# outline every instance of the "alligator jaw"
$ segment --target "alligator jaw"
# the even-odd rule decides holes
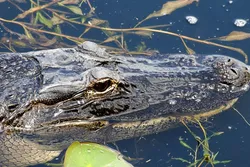
[[[97,120],[88,122],[83,120],[71,121],[62,122],[57,124],[49,125],[43,127],[36,130],[35,134],[39,134],[45,138],[50,138],[42,142],[44,143],[49,142],[50,139],[54,141],[58,138],[51,137],[53,133],[57,132],[59,136],[66,132],[73,138],[77,138],[77,140],[80,140],[79,135],[86,141],[109,142],[125,139],[142,136],[167,130],[167,129],[175,127],[182,122],[189,123],[206,120],[206,119],[222,112],[232,107],[238,99],[238,98],[231,100],[227,103],[218,107],[218,108],[202,113],[194,115],[190,115],[174,116],[175,115],[167,116],[162,116],[142,121],[130,121],[128,120],[124,122],[111,122],[103,120]],[[71,144],[65,140],[64,144],[66,145]],[[64,131],[60,131],[60,129],[64,129]],[[107,134],[105,135],[97,135],[99,134]]]

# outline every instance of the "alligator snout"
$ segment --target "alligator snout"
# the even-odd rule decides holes
[[[233,58],[230,58],[225,56],[217,57],[212,67],[217,71],[220,78],[220,82],[223,84],[225,84],[231,86],[240,87],[244,87],[245,85],[249,85],[250,79],[250,67],[244,63],[240,61]]]

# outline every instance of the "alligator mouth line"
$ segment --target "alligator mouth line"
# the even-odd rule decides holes
[[[234,98],[236,99],[231,100],[227,103],[226,104],[219,107],[217,109],[211,110],[207,112],[194,115],[190,116],[191,115],[176,116],[172,116],[160,117],[144,121],[128,122],[117,123],[112,125],[114,129],[115,128],[127,128],[128,126],[132,126],[136,128],[141,128],[141,126],[147,127],[148,126],[157,126],[162,127],[160,126],[164,123],[173,122],[179,123],[183,121],[191,122],[195,120],[203,120],[218,114],[230,108],[235,104],[238,99],[239,98]]]
[[[134,121],[122,122],[110,123],[109,121],[103,120],[98,120],[90,121],[77,119],[73,120],[66,120],[52,124],[42,125],[44,126],[35,129],[35,131],[37,131],[48,128],[59,128],[76,127],[80,127],[93,131],[99,130],[106,127],[110,127],[114,129],[132,129],[130,128],[138,129],[145,128],[149,126],[160,127],[156,129],[161,129],[163,124],[180,123],[183,121],[187,122],[192,122],[196,120],[204,120],[208,118],[218,114],[225,110],[226,110],[232,107],[238,99],[239,98],[234,98],[236,99],[231,100],[227,103],[221,106],[216,109],[206,112],[194,115],[184,115],[160,117],[142,121]],[[10,129],[17,130],[31,130],[27,128],[14,127]]]

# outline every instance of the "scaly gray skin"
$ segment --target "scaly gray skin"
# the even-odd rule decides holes
[[[248,90],[249,86],[250,74],[248,66],[235,59],[219,55],[190,55],[178,54],[174,55],[160,54],[151,57],[141,56],[122,56],[106,54],[105,50],[90,42],[86,42],[76,48],[60,49],[23,53],[0,54],[0,122],[0,166],[23,166],[45,162],[55,157],[72,142],[76,140],[83,141],[108,142],[159,132],[177,125],[183,117],[202,114],[216,110],[224,110],[230,107],[229,103],[233,102]]]

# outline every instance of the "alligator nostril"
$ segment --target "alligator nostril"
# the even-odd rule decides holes
[[[230,66],[231,66],[235,63],[234,62],[233,60],[229,58],[229,59],[226,60],[225,65]]]
[[[231,70],[235,75],[239,75],[238,74],[235,69],[231,69]]]

